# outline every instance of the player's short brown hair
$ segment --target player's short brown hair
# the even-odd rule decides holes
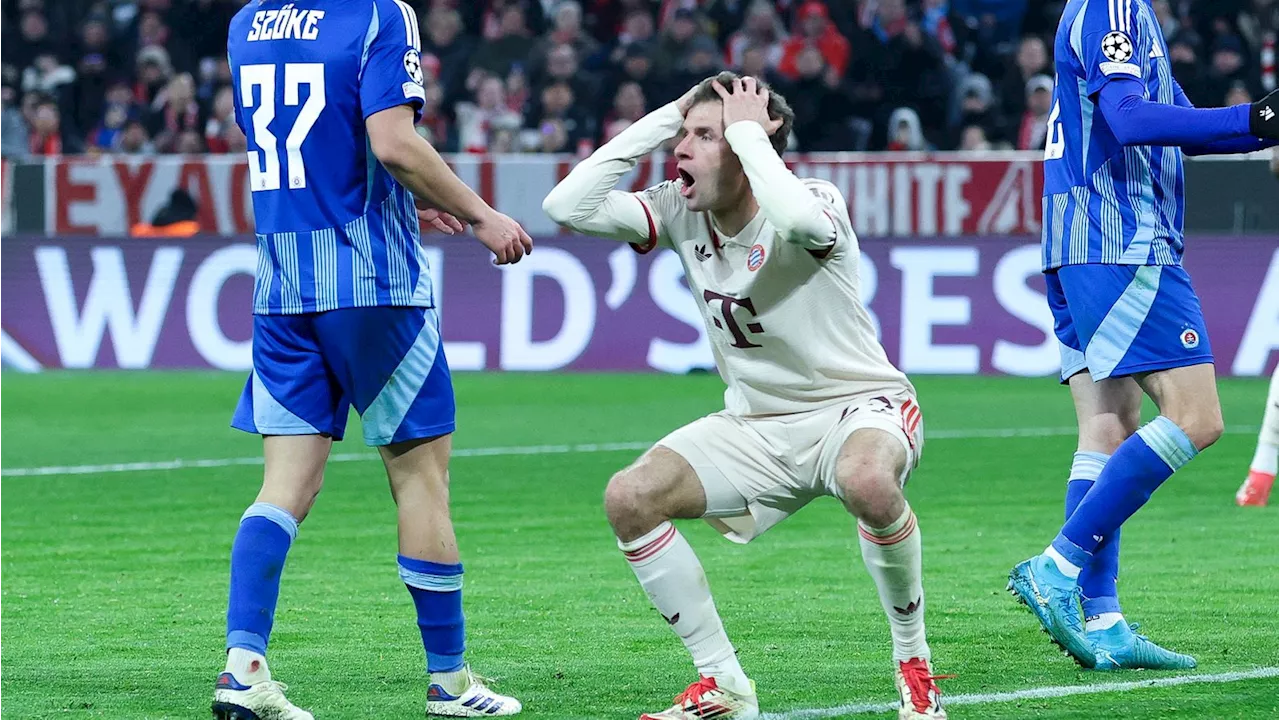
[[[758,85],[769,92],[768,114],[771,119],[782,119],[782,124],[770,137],[771,144],[780,155],[785,151],[794,122],[794,112],[784,97],[759,78],[755,78]],[[732,71],[723,71],[715,76],[704,79],[696,87],[690,106],[706,102],[720,102],[721,99],[712,85],[713,81],[718,81],[728,92],[733,93],[733,82],[744,77]]]

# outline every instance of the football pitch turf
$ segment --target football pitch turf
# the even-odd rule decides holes
[[[1277,716],[1277,511],[1232,504],[1253,449],[1267,387],[1265,380],[1224,380],[1221,387],[1228,434],[1167,484],[1124,530],[1120,589],[1127,616],[1160,643],[1198,657],[1200,667],[1187,673],[1083,672],[1056,650],[1004,588],[1009,567],[1043,548],[1057,529],[1074,436],[1069,396],[1049,379],[915,377],[930,439],[907,492],[923,531],[928,623],[936,671],[958,676],[941,682],[953,718],[1256,718]],[[244,377],[239,373],[5,373],[3,405],[3,711],[10,717],[206,718],[215,674],[221,669],[229,550],[239,517],[258,489],[260,442],[226,425]],[[522,698],[526,718],[627,718],[664,707],[693,677],[687,654],[649,603],[619,553],[601,510],[607,478],[665,432],[723,405],[716,376],[467,374],[455,377],[460,414],[452,472],[453,514],[465,563],[469,661],[500,690]],[[425,690],[423,657],[409,596],[396,575],[394,513],[379,462],[361,443],[355,418],[288,559],[272,643],[272,673],[291,685],[290,698],[320,718],[420,718]],[[861,561],[853,521],[834,500],[822,499],[744,548],[730,544],[698,520],[678,525],[701,557],[730,636],[759,688],[762,709],[778,718],[891,717],[883,705],[894,701],[887,625]],[[1110,684],[1111,690],[1069,695],[1062,687]],[[171,460],[216,460],[204,466],[173,467]],[[1046,687],[1045,697],[1008,695]]]

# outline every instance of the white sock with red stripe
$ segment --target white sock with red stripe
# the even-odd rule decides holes
[[[750,694],[750,683],[740,665],[717,612],[703,568],[689,544],[670,522],[664,522],[649,533],[631,542],[617,542],[640,583],[654,605],[685,644],[699,673],[714,678],[719,686],[740,694]]]
[[[858,526],[862,557],[869,572],[876,584],[882,605],[890,624],[894,648],[893,659],[899,662],[915,658],[930,659],[930,651],[925,638],[924,613],[924,601],[921,577],[921,540],[915,515],[908,504],[899,518],[885,528],[870,528],[860,522]]]

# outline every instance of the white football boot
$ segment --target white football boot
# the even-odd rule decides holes
[[[666,710],[658,713],[648,713],[641,715],[639,720],[756,720],[760,715],[754,682],[751,681],[750,695],[740,695],[726,688],[719,687],[713,677],[701,677],[683,692],[674,698],[674,705]]]
[[[428,689],[426,707],[426,716],[471,717],[484,717],[517,715],[521,710],[523,705],[516,699],[493,692],[485,685],[486,679],[472,673],[469,667],[464,667],[467,686],[462,692],[456,695],[450,693],[439,683],[431,683]]]
[[[249,685],[242,684],[228,671],[218,676],[211,710],[214,720],[315,720],[312,714],[293,705],[283,694],[287,687],[282,683],[268,679]]]
[[[928,660],[921,658],[915,658],[897,664],[895,675],[895,684],[900,696],[899,720],[947,720],[947,715],[940,699],[940,692],[935,680],[951,677],[934,675]]]

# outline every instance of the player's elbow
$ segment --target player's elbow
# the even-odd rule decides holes
[[[554,222],[562,226],[570,225],[573,208],[571,200],[567,197],[561,186],[557,185],[542,201],[543,212]]]

